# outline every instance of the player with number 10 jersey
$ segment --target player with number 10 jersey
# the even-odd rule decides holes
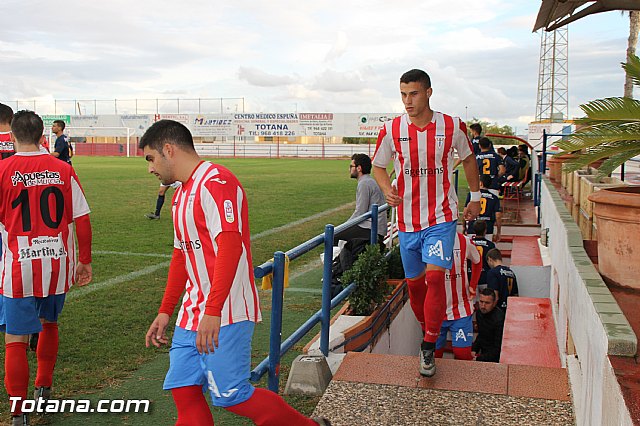
[[[74,219],[89,214],[90,210],[75,172],[71,166],[52,157],[48,153],[34,152],[19,153],[0,163],[0,184],[3,197],[0,206],[0,230],[2,234],[3,250],[0,266],[2,277],[2,293],[7,297],[18,298],[31,296],[42,297],[66,293],[73,283],[75,266]],[[89,258],[82,263],[91,263]]]

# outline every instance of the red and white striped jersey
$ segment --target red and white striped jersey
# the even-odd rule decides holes
[[[0,132],[0,154],[6,154],[13,153],[14,151],[14,146],[12,141],[11,140],[11,132]]]
[[[473,314],[474,310],[473,299],[469,291],[469,282],[467,274],[466,261],[468,259],[475,264],[479,263],[481,259],[479,252],[469,238],[459,233],[458,233],[454,244],[452,269],[445,272],[445,288],[447,301],[446,320],[456,320]]]
[[[452,117],[434,110],[433,119],[424,129],[420,129],[411,122],[407,113],[386,122],[379,133],[376,150],[373,160],[373,165],[385,168],[393,158],[397,182],[398,194],[403,200],[398,207],[397,212],[399,230],[405,232],[415,232],[440,223],[455,221],[458,217],[458,202],[453,180],[454,148],[461,160],[474,153],[468,138],[465,123],[458,117]]]
[[[1,290],[5,297],[20,298],[32,296],[41,297],[66,293],[73,284],[76,265],[76,250],[74,236],[74,219],[89,214],[90,210],[74,170],[70,165],[42,152],[22,152],[0,162],[0,230],[2,237],[2,255],[0,264]]]
[[[197,331],[211,289],[218,248],[215,239],[220,232],[227,231],[240,232],[243,243],[243,249],[229,295],[223,305],[221,320],[222,326],[246,320],[257,322],[261,321],[261,315],[257,289],[254,282],[250,245],[250,237],[246,194],[237,178],[227,168],[207,162],[201,162],[195,170],[189,180],[176,189],[173,200],[174,246],[184,252],[188,281],[176,324],[184,329]]]

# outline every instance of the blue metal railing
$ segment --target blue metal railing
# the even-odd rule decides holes
[[[278,392],[279,386],[279,373],[280,359],[319,322],[321,323],[320,349],[324,355],[328,356],[329,331],[331,310],[344,300],[355,288],[355,284],[351,284],[331,300],[331,291],[333,247],[334,235],[371,218],[371,241],[374,245],[377,241],[377,220],[379,212],[385,211],[389,208],[387,204],[380,207],[374,204],[369,212],[348,221],[336,227],[330,224],[325,226],[325,232],[291,249],[285,253],[279,251],[274,254],[274,259],[254,268],[254,276],[258,279],[273,272],[272,289],[272,301],[270,347],[269,356],[262,361],[251,373],[250,380],[255,382],[268,372],[268,386],[271,391]],[[322,294],[322,307],[282,343],[282,309],[284,286],[284,273],[286,257],[293,260],[321,245],[324,244],[324,260]]]

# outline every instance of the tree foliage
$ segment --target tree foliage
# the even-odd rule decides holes
[[[592,101],[580,106],[586,116],[575,123],[581,127],[567,139],[556,144],[567,153],[576,151],[577,157],[566,164],[566,170],[571,171],[577,170],[597,160],[606,159],[599,169],[600,174],[607,175],[628,160],[640,154],[640,101],[627,97],[612,97]],[[632,55],[622,66],[627,75],[636,86],[640,86],[640,60],[637,55]]]
[[[371,137],[343,137],[342,139],[342,143],[345,144],[376,144],[377,140],[377,138]]]

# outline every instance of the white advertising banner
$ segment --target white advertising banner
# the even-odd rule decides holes
[[[126,136],[127,130],[130,136],[140,137],[154,122],[165,119],[177,121],[188,127],[194,137],[285,137],[318,136],[376,137],[385,121],[392,119],[398,115],[393,113],[327,113],[296,112],[292,113],[241,113],[219,114],[153,114],[99,115],[79,115],[65,116],[69,134],[73,136]]]

